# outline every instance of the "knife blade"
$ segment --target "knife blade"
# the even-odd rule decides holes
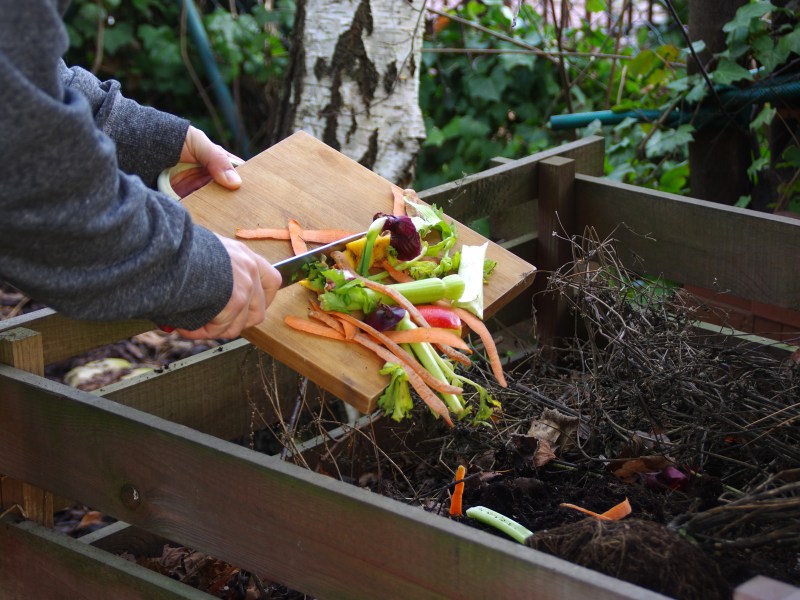
[[[305,253],[293,256],[283,260],[272,263],[272,266],[277,269],[280,274],[282,279],[280,288],[283,288],[296,282],[302,278],[302,269],[304,265],[319,261],[322,256],[329,256],[332,252],[344,250],[347,244],[353,241],[363,238],[367,232],[361,232],[313,249]]]

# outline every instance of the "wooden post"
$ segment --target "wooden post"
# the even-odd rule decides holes
[[[725,122],[722,127],[708,126],[694,132],[694,141],[689,144],[690,184],[692,197],[732,205],[742,196],[751,192],[746,170],[750,165],[750,147],[747,132],[741,130],[734,122]],[[740,6],[746,4],[748,0],[715,0],[703,2],[689,2],[689,33],[692,41],[705,41],[705,48],[698,56],[706,70],[711,66],[713,53],[724,51],[726,34],[721,28],[731,20]],[[700,73],[700,66],[690,59],[688,66],[689,73]],[[709,108],[719,109],[709,98]]]
[[[53,527],[53,494],[21,481],[0,474],[0,509],[7,510],[16,505],[20,506],[27,518],[48,527]],[[40,376],[44,376],[44,357],[41,333],[20,327],[15,329],[0,333],[0,362]]]
[[[538,239],[537,254],[540,271],[537,292],[544,291],[550,274],[571,260],[572,254],[569,243],[562,238],[575,235],[574,226],[575,221],[574,206],[575,160],[557,156],[539,162]],[[541,346],[548,347],[552,350],[557,339],[569,335],[569,317],[565,303],[553,294],[537,293],[536,313],[537,317],[537,337]]]

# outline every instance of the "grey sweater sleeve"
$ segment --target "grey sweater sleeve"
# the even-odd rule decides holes
[[[146,186],[134,172],[150,178],[174,158],[175,147],[181,147],[186,125],[124,100],[113,84],[99,85],[97,96],[87,90],[84,74],[74,72],[70,87],[64,85],[64,69],[60,58],[67,46],[67,38],[55,0],[0,0],[0,276],[39,300],[68,315],[89,320],[149,318],[161,324],[194,329],[208,322],[225,306],[232,288],[232,271],[229,256],[219,240],[207,230],[194,224],[184,207]],[[180,136],[170,144],[162,138],[153,143],[157,150],[139,146],[154,128],[165,122],[173,124],[160,130],[165,137]],[[153,160],[140,159],[150,151]]]
[[[96,125],[113,140],[116,146],[118,166],[124,172],[137,175],[150,187],[154,187],[159,173],[165,168],[177,164],[189,124],[187,120],[141,105],[122,96],[119,82],[112,80],[101,82],[91,73],[79,67],[68,67],[60,60],[59,73],[64,85],[80,92],[90,104]]]

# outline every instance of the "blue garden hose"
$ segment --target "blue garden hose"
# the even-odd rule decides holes
[[[229,90],[222,78],[217,64],[214,58],[208,38],[202,22],[194,4],[193,0],[180,0],[187,13],[187,21],[189,32],[196,47],[207,77],[208,77],[221,112],[228,127],[233,134],[235,152],[247,160],[251,155],[250,142],[245,132]]]
[[[800,97],[800,80],[796,76],[783,78],[771,78],[747,88],[737,88],[730,85],[716,89],[726,111],[733,112],[747,105],[769,101],[795,99]],[[639,110],[617,111],[608,110],[550,116],[550,127],[554,130],[574,129],[587,126],[597,119],[603,125],[613,125],[621,123],[625,118],[631,118],[641,122],[654,122],[661,118],[662,111],[655,109],[643,109]],[[696,126],[701,127],[724,117],[718,107],[708,104],[696,115],[693,111],[675,110],[664,119],[664,125],[672,127],[689,122],[698,115]]]

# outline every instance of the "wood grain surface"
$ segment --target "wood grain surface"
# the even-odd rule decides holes
[[[365,230],[376,212],[392,212],[391,183],[304,132],[298,132],[266,150],[237,168],[244,182],[238,191],[230,191],[212,183],[182,200],[195,220],[217,233],[233,238],[235,227],[285,227],[289,218],[294,218],[306,229],[338,228],[355,232]],[[283,322],[286,315],[305,316],[310,292],[295,284],[280,291],[264,322],[246,331],[244,337],[296,371],[363,412],[369,412],[389,380],[377,373],[383,362],[359,346],[315,337],[292,330]],[[535,267],[490,241],[487,256],[499,264],[485,289],[485,312],[488,317],[531,284],[535,273]],[[292,255],[289,241],[247,241],[252,249],[272,262]],[[458,223],[459,244],[482,244],[487,239]]]

